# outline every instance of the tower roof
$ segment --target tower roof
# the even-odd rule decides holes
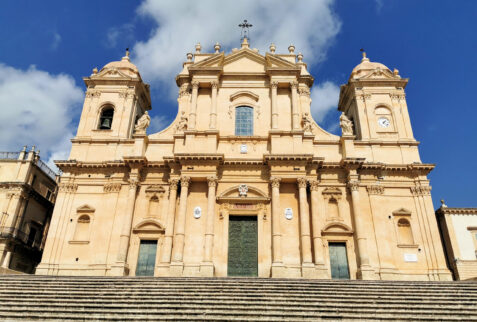
[[[117,69],[128,75],[128,76],[135,77],[139,76],[139,72],[137,67],[132,63],[131,62],[129,56],[129,50],[126,50],[126,55],[119,61],[114,61],[109,63],[104,66],[101,70],[102,71],[106,69]]]
[[[381,63],[375,62],[371,62],[367,56],[366,58],[366,54],[367,53],[363,52],[363,57],[360,64],[359,64],[353,69],[351,73],[350,78],[360,78],[379,68],[383,71],[387,70],[387,71],[391,72],[389,68],[383,64]]]

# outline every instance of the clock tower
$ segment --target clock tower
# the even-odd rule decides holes
[[[404,89],[409,79],[401,78],[397,69],[391,70],[383,64],[370,61],[364,52],[361,63],[354,68],[347,84],[342,85],[340,94],[339,105],[339,110],[343,112],[349,120],[353,121],[354,131],[357,140],[368,141],[394,141],[415,143],[414,139],[406,102]]]

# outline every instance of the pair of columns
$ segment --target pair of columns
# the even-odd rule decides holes
[[[311,247],[311,234],[309,213],[307,203],[307,191],[306,193],[307,182],[306,178],[298,178],[297,181],[299,193],[299,206],[300,228],[301,253],[303,265],[313,265]],[[272,189],[272,249],[272,265],[277,266],[282,266],[281,231],[280,223],[281,219],[280,202],[280,184],[281,178],[276,177],[272,177],[270,181]],[[312,195],[312,218],[315,219],[313,223],[313,236],[320,236],[319,231],[319,224],[317,220],[318,216],[318,209],[317,205],[318,199],[317,195]],[[320,259],[323,263],[322,246],[315,245],[315,261]]]
[[[211,108],[209,118],[209,129],[215,130],[217,125],[217,99],[218,81],[211,81]],[[199,81],[192,81],[192,86],[191,108],[189,116],[189,129],[193,130],[196,129],[197,107],[197,101],[199,85]]]
[[[295,81],[290,82],[291,94],[292,116],[292,130],[299,130],[300,128],[299,108],[298,95],[298,83],[299,82]],[[272,129],[278,129],[278,116],[277,97],[277,93],[278,83],[279,82],[275,81],[270,82],[271,94],[271,99]]]

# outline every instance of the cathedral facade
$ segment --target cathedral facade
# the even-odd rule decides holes
[[[217,43],[214,53],[203,53],[198,43],[195,54],[188,54],[182,70],[176,77],[178,88],[178,115],[170,126],[158,133],[146,135],[150,119],[147,111],[151,109],[149,86],[143,82],[136,66],[131,63],[128,54],[119,61],[110,63],[84,79],[87,88],[82,114],[69,159],[56,162],[63,173],[42,261],[36,274],[61,275],[154,276],[235,276],[417,280],[450,280],[432,204],[428,174],[435,165],[421,162],[418,147],[412,131],[404,90],[408,80],[381,64],[372,62],[364,55],[361,63],[354,68],[347,83],[341,87],[339,102],[341,137],[331,134],[319,127],[311,117],[310,89],[314,81],[301,54],[296,54],[294,45],[284,54],[278,54],[273,44],[264,55],[249,47],[248,39],[244,38],[240,47],[225,54]]]

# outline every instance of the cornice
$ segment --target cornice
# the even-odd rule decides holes
[[[110,143],[127,144],[134,144],[134,139],[130,139],[110,138],[101,138],[81,137],[76,137],[72,139],[71,140],[72,143],[101,143],[106,144]]]
[[[126,162],[119,160],[112,161],[94,162],[87,162],[72,160],[56,160],[54,161],[58,168],[62,169],[61,170],[73,168],[107,168],[120,167],[124,167],[126,166]]]
[[[312,161],[313,159],[313,154],[264,154],[263,158],[265,162],[274,161]]]
[[[440,207],[440,208],[436,210],[436,214],[441,215],[445,214],[456,215],[477,215],[477,208],[458,208],[444,207]]]
[[[221,154],[217,154],[195,153],[177,153],[172,156],[172,160],[177,161],[223,161],[225,155]],[[164,159],[166,162],[166,157]],[[170,160],[169,157],[167,160]]]
[[[264,165],[264,163],[263,159],[227,159],[222,163],[225,165]]]

